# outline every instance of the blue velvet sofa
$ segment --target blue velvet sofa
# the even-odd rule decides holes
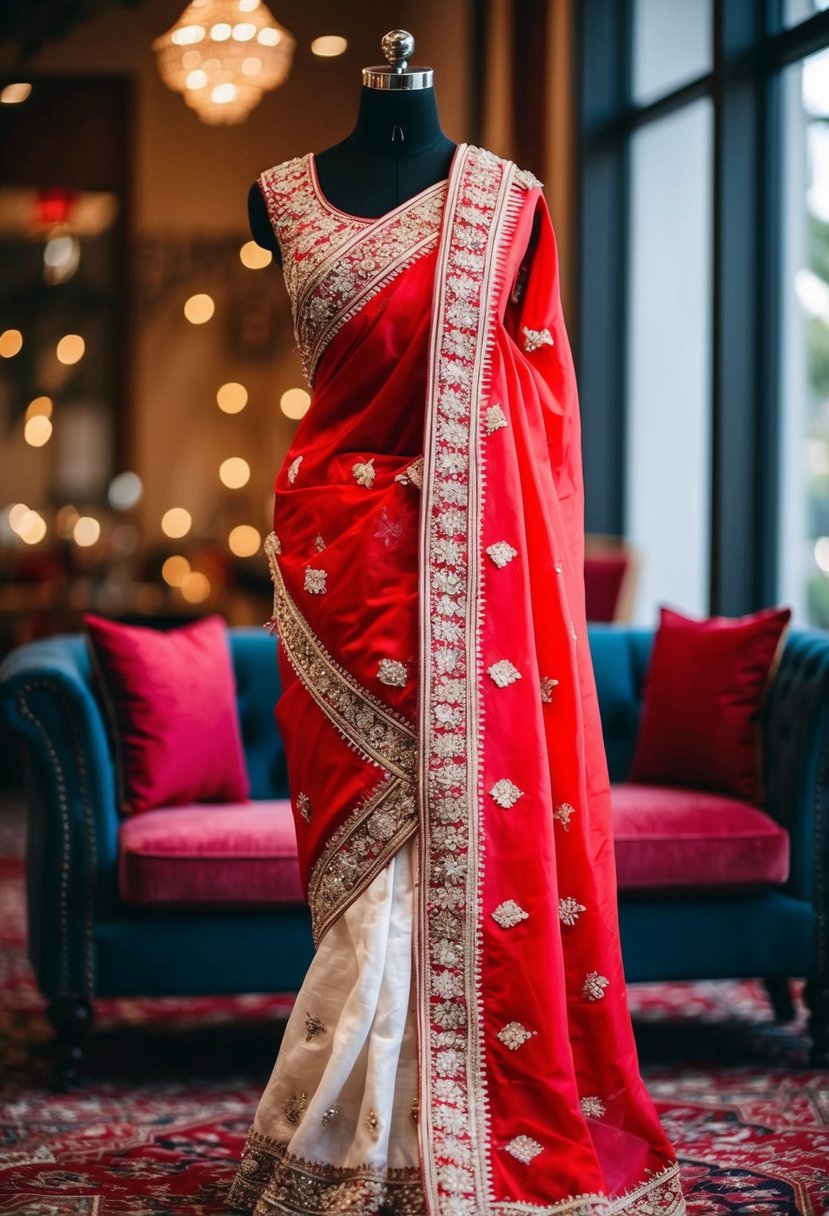
[[[288,992],[298,989],[312,954],[309,919],[295,883],[277,889],[270,904],[198,901],[180,906],[126,901],[123,895],[122,823],[116,809],[113,761],[101,711],[92,690],[90,662],[82,634],[59,635],[18,647],[0,664],[0,709],[9,741],[25,750],[27,782],[27,886],[30,959],[57,1035],[64,1082],[78,1077],[95,997]],[[791,628],[762,713],[767,802],[760,815],[778,852],[772,877],[714,885],[671,883],[627,886],[621,867],[619,900],[625,968],[630,981],[762,976],[779,1017],[791,1016],[788,977],[806,977],[814,1062],[829,1065],[829,945],[827,927],[829,892],[829,633]],[[230,629],[241,727],[257,813],[273,805],[274,822],[290,815],[285,760],[272,712],[279,691],[274,638],[260,627]],[[589,631],[611,779],[622,794],[631,764],[652,637],[650,628],[590,623]],[[648,856],[634,839],[626,845],[634,862]],[[659,833],[671,846],[671,818],[667,810]]]

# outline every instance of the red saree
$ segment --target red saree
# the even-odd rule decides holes
[[[685,1211],[675,1158],[639,1075],[620,958],[608,773],[586,627],[583,580],[583,490],[577,386],[559,298],[556,241],[540,182],[490,151],[460,143],[447,179],[375,220],[345,215],[323,199],[311,155],[266,170],[260,181],[280,243],[299,349],[314,396],[275,482],[274,530],[267,540],[283,691],[275,710],[287,753],[300,859],[318,947],[404,848],[414,850],[412,1017],[416,1025],[418,1174],[370,1169],[337,1175],[338,1193],[321,1199],[324,1170],[253,1127],[230,1199],[258,1211],[422,1212],[434,1216],[498,1216],[623,1213],[674,1216]],[[300,1118],[308,1103],[306,1090],[286,1095],[286,1109]],[[270,1180],[278,1164],[284,1181],[286,1200]]]

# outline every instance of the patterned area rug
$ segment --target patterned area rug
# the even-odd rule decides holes
[[[258,996],[230,999],[100,1001],[84,1090],[60,1095],[51,1088],[50,1030],[26,958],[20,821],[3,816],[0,827],[0,1211],[44,1216],[197,1216],[229,1212],[222,1200],[235,1169],[255,1106],[272,1066],[290,999]],[[770,1216],[813,1216],[829,1212],[829,1073],[809,1070],[802,1004],[794,1024],[775,1026],[762,987],[750,982],[634,986],[630,992],[643,1071],[680,1158],[691,1216],[748,1213]]]

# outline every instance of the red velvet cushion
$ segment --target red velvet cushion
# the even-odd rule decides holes
[[[119,894],[126,903],[137,905],[223,904],[228,905],[303,903],[304,897],[297,857],[296,838],[291,803],[285,799],[232,805],[161,808],[123,821],[119,830]]]
[[[791,615],[791,608],[771,608],[737,618],[717,616],[703,620],[688,618],[662,604],[644,690],[644,702],[633,762],[627,780],[715,790],[761,806],[764,798],[759,713],[782,647],[783,634]]]
[[[248,798],[250,789],[238,718],[235,680],[225,623],[218,613],[169,631],[142,626],[121,624],[86,612],[82,623],[91,653],[96,686],[104,706],[116,754],[117,795],[120,810],[127,814],[144,812],[159,806],[201,801],[241,801]]]
[[[711,888],[733,888],[784,883],[789,876],[789,837],[787,831],[760,809],[726,796],[687,789],[625,782],[611,786],[617,879],[620,890]]]

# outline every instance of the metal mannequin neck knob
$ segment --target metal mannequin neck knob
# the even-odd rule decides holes
[[[420,66],[409,67],[409,60],[414,50],[414,37],[406,30],[391,30],[381,39],[381,48],[389,64],[364,67],[362,71],[362,84],[367,87],[382,90],[413,90],[433,87],[433,69]]]

